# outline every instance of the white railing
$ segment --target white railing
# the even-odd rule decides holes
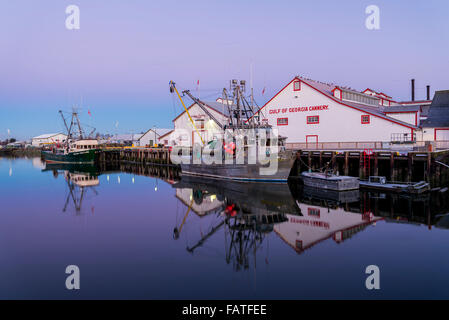
[[[449,149],[449,141],[434,141],[430,142],[424,141],[419,141],[402,143],[392,142],[386,142],[376,141],[372,142],[366,141],[368,142],[314,142],[286,143],[286,148],[296,150],[362,150],[366,149],[381,150],[401,150],[432,151],[445,149]]]

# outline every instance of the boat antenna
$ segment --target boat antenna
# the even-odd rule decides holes
[[[83,139],[84,134],[82,129],[81,124],[78,117],[78,113],[75,111],[73,114],[73,116],[75,119],[77,123],[79,131],[80,137],[80,139]]]

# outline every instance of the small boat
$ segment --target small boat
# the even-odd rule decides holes
[[[404,182],[387,182],[386,177],[382,176],[370,176],[368,180],[360,180],[360,186],[363,188],[380,190],[393,192],[406,193],[418,194],[426,192],[430,190],[430,184],[424,181],[408,183]]]
[[[357,177],[343,176],[335,175],[335,174],[316,172],[302,172],[301,177],[304,183],[304,186],[321,189],[341,191],[354,190],[359,189],[359,181]]]

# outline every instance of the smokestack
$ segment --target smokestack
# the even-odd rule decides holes
[[[415,79],[411,79],[411,100],[414,101],[415,99]]]
[[[426,86],[427,92],[427,100],[430,100],[430,85],[428,85]]]

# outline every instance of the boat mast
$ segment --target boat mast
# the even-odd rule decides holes
[[[71,130],[73,122],[71,124],[70,129],[68,126],[65,118],[61,110],[59,110],[59,112],[63,120],[63,122],[67,131],[67,140],[71,138]]]
[[[74,118],[78,126],[79,131],[80,139],[83,139],[84,134],[82,129],[81,124],[79,120],[78,115],[76,111],[73,111],[72,118],[73,120]]]

